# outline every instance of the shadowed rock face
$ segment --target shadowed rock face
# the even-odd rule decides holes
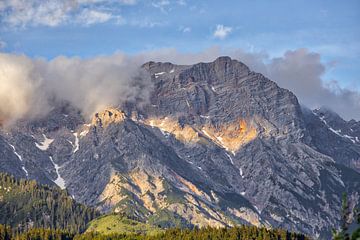
[[[318,151],[331,157],[338,163],[349,167],[360,172],[360,123],[354,120],[346,121],[342,119],[339,115],[326,108],[321,108],[313,111],[304,110],[304,115],[308,130],[311,136],[311,143]]]
[[[9,133],[2,133],[0,138],[1,170],[23,177],[27,176],[48,184],[57,179],[63,179],[69,192],[79,201],[97,207],[103,211],[125,212],[142,220],[164,225],[231,226],[239,223],[279,227],[302,232],[315,237],[326,238],[331,228],[339,224],[339,210],[342,192],[348,192],[354,204],[359,202],[360,176],[356,171],[358,155],[360,126],[356,121],[347,122],[338,117],[319,110],[313,111],[300,107],[295,95],[288,90],[280,88],[273,82],[262,75],[251,71],[246,65],[228,57],[221,57],[210,63],[201,63],[187,66],[152,62],[146,63],[142,66],[151,76],[154,86],[150,103],[139,108],[129,103],[119,108],[109,108],[95,114],[91,122],[84,120],[76,109],[62,102],[47,116],[32,122],[22,121]]]

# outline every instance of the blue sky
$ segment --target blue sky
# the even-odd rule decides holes
[[[281,56],[285,51],[305,48],[321,54],[322,62],[329,67],[324,79],[329,80],[336,79],[343,87],[360,88],[359,78],[360,68],[360,1],[356,0],[339,1],[329,0],[318,1],[282,0],[246,0],[208,1],[172,0],[113,0],[71,0],[67,1],[11,0],[1,0],[0,5],[0,37],[2,52],[15,53],[23,53],[31,57],[42,57],[50,59],[60,55],[87,57],[110,54],[119,51],[130,54],[165,48],[173,48],[180,52],[188,53],[201,52],[210,47],[217,46],[223,49],[242,49],[249,52],[265,52],[272,57]]]

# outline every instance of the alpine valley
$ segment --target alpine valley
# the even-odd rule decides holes
[[[244,64],[228,57],[219,57],[214,62],[191,65],[175,65],[171,63],[151,62],[145,63],[142,67],[151,77],[154,88],[148,103],[140,105],[135,102],[127,102],[119,106],[110,106],[94,114],[91,119],[84,117],[80,110],[65,101],[54,101],[52,110],[45,116],[35,119],[22,119],[10,128],[2,128],[0,135],[0,170],[19,178],[34,179],[39,183],[62,188],[79,203],[96,209],[103,213],[114,213],[128,216],[139,221],[164,228],[173,227],[228,227],[240,224],[279,228],[302,233],[315,238],[328,239],[332,228],[340,226],[342,193],[347,193],[351,210],[359,205],[360,191],[360,122],[343,120],[339,115],[326,108],[312,110],[300,105],[296,97],[291,91],[281,88],[274,82],[260,74],[252,71]],[[33,222],[32,216],[28,216],[26,221]],[[0,190],[0,202],[4,199]]]

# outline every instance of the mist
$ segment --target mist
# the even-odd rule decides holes
[[[3,124],[10,124],[21,118],[31,118],[40,116],[45,114],[52,108],[49,103],[49,99],[64,100],[68,101],[74,106],[80,109],[85,117],[89,117],[94,113],[108,106],[118,106],[127,101],[134,102],[140,105],[147,103],[153,88],[150,77],[144,70],[140,69],[141,63],[132,58],[120,53],[109,56],[104,56],[87,59],[83,59],[76,57],[70,58],[61,56],[49,61],[42,59],[32,59],[23,55],[4,54],[0,54],[0,119]]]
[[[0,124],[11,123],[16,120],[23,117],[33,117],[46,112],[50,109],[45,100],[46,98],[42,90],[43,84],[44,82],[42,77],[37,70],[35,62],[27,57],[8,54],[0,54]]]

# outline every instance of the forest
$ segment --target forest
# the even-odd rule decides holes
[[[139,234],[118,234],[104,235],[93,233],[73,234],[67,231],[44,229],[31,229],[23,233],[13,233],[10,227],[0,225],[0,240],[131,240],[200,240],[208,239],[221,240],[304,240],[311,239],[301,234],[293,233],[284,230],[276,229],[271,230],[264,228],[259,228],[252,226],[244,226],[229,228],[213,228],[209,227],[200,229],[169,229],[164,232],[154,236],[150,236]]]

